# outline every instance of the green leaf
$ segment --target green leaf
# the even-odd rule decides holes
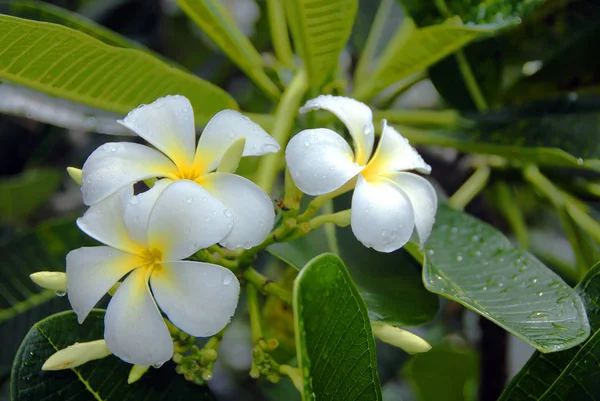
[[[185,12],[219,47],[237,65],[260,87],[269,95],[276,99],[280,96],[280,90],[267,75],[264,70],[262,58],[250,41],[239,28],[227,9],[219,0],[176,0]]]
[[[58,25],[21,19],[0,14],[0,77],[52,95],[83,103],[93,107],[125,114],[141,104],[150,103],[159,97],[171,94],[180,94],[189,98],[193,106],[197,124],[204,124],[217,112],[226,108],[237,108],[237,104],[226,92],[212,84],[175,67],[170,66],[150,55],[135,49],[126,49],[109,46],[80,32]]]
[[[426,353],[415,355],[409,360],[403,369],[404,374],[410,383],[419,401],[475,401],[477,397],[477,390],[479,363],[477,354],[471,350],[464,348],[441,346],[435,346]]]
[[[561,400],[577,401],[584,400],[596,400],[600,392],[600,383],[597,378],[600,364],[600,264],[596,264],[578,285],[576,289],[582,300],[587,312],[593,335],[583,344],[565,351],[549,354],[535,353],[509,384],[498,401]]]
[[[98,24],[78,14],[42,1],[16,0],[10,0],[6,1],[0,1],[0,13],[31,20],[52,23],[75,29],[99,40],[109,45],[127,48],[136,48],[148,51],[145,47]]]
[[[61,178],[63,173],[56,170],[29,170],[15,176],[0,179],[0,222],[19,222],[28,217],[38,209],[56,190],[60,184]]]
[[[460,211],[455,210],[446,205],[440,205],[433,231],[426,245],[423,280],[429,290],[449,298],[482,315],[543,352],[559,351],[576,346],[588,338],[590,329],[584,307],[577,293],[558,276],[528,252],[513,247],[508,239],[494,228]]]
[[[400,27],[383,52],[373,74],[368,76],[366,80],[357,82],[357,87],[353,96],[360,99],[367,99],[389,85],[411,75],[426,69],[448,55],[456,51],[472,41],[494,32],[494,28],[488,27],[465,26],[456,20],[449,20],[442,24],[423,28],[416,28],[413,22],[407,18]]]
[[[307,72],[310,84],[313,89],[319,89],[328,79],[337,68],[339,55],[345,46],[350,35],[358,7],[358,0],[337,0],[333,2],[325,0],[285,0],[286,15],[291,29],[296,51],[302,58]]]
[[[439,310],[439,298],[424,288],[421,278],[421,266],[403,250],[390,254],[381,253],[365,247],[357,241],[349,228],[337,229],[338,244],[340,256],[346,263],[348,269],[360,293],[367,305],[370,319],[375,322],[380,322],[398,326],[411,326],[424,324],[432,320]],[[267,249],[270,253],[299,270],[312,259],[321,254],[329,251],[323,228],[319,228],[305,236],[290,242],[273,244]]]
[[[95,245],[95,241],[91,239],[78,229],[73,220],[69,219],[47,223],[26,234],[14,238],[0,245],[0,312],[0,341],[2,341],[0,364],[4,364],[12,359],[20,341],[32,325],[41,318],[51,313],[68,308],[68,303],[64,298],[56,299],[54,292],[40,288],[30,280],[29,275],[34,272],[43,270],[56,271],[65,271],[65,256],[70,250],[85,246]]]
[[[296,343],[299,367],[304,377],[303,400],[366,400],[373,401],[382,399],[376,363],[375,344],[371,329],[371,325],[365,304],[360,295],[342,261],[334,254],[324,254],[314,259],[302,269],[295,281],[293,299],[296,333]]]
[[[418,22],[419,26],[424,26],[439,23],[443,15],[449,14],[459,16],[464,23],[480,25],[492,25],[499,28],[519,24],[524,17],[530,14],[539,6],[545,2],[545,0],[399,0],[413,18]]]
[[[78,324],[74,313],[70,311],[57,314],[44,319],[33,326],[23,341],[15,359],[11,376],[11,401],[49,400],[96,401],[123,400],[215,400],[207,386],[196,386],[186,380],[180,375],[176,374],[171,364],[165,366],[159,370],[151,369],[137,382],[131,385],[127,384],[127,377],[132,366],[112,355],[100,360],[89,362],[77,368],[59,371],[42,371],[41,367],[48,357],[57,351],[77,342],[84,342],[101,339],[104,332],[104,312],[100,310],[93,310],[82,325]]]

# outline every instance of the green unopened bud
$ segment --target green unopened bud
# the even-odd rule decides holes
[[[234,173],[237,169],[242,156],[245,145],[246,139],[242,137],[233,142],[225,152],[222,157],[217,169],[217,172]]]
[[[378,338],[382,341],[394,346],[398,347],[410,354],[421,353],[429,351],[431,349],[431,345],[426,341],[420,337],[408,331],[386,324],[376,323],[372,323],[372,328],[374,336]]]
[[[98,340],[94,341],[81,343],[76,343],[62,350],[58,351],[48,358],[41,369],[46,371],[67,369],[76,367],[86,363],[92,360],[100,359],[112,354],[106,344],[105,340]]]
[[[209,370],[205,370],[202,374],[202,379],[206,382],[207,382],[211,381],[213,377],[212,373],[213,372]]]
[[[139,380],[148,370],[150,366],[137,365],[133,365],[133,366],[130,371],[127,381],[128,384],[131,384]]]
[[[83,184],[82,183],[82,170],[74,167],[67,167],[67,172],[70,177],[73,181],[79,185]]]
[[[302,198],[303,194],[297,187],[294,182],[288,169],[285,170],[284,193],[284,197],[281,205],[280,205],[284,212],[287,210],[292,210],[297,211],[300,206],[300,202]]]
[[[67,290],[67,280],[66,273],[62,272],[42,271],[31,274],[30,277],[33,282],[41,287],[60,293],[64,294]]]

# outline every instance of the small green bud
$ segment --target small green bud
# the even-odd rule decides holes
[[[67,167],[67,172],[70,177],[76,184],[81,185],[82,185],[82,170],[74,167]]]
[[[429,351],[431,349],[431,345],[426,341],[417,335],[405,330],[386,324],[376,323],[372,323],[372,328],[374,336],[378,338],[382,341],[400,348],[410,354],[421,353]]]
[[[176,352],[173,355],[172,359],[174,363],[178,364],[181,363],[183,357],[180,353]]]
[[[112,353],[107,346],[105,340],[98,340],[94,341],[81,343],[76,343],[51,355],[42,366],[42,370],[49,371],[59,370],[73,368],[81,365],[92,360],[100,359],[112,354]]]
[[[67,280],[66,273],[62,272],[41,271],[30,274],[30,278],[33,282],[41,287],[54,291],[63,295],[67,290]]]
[[[202,379],[206,382],[211,381],[213,377],[212,375],[212,371],[210,370],[205,370],[202,374]]]
[[[149,367],[150,366],[134,365],[133,366],[130,371],[127,381],[128,384],[131,384],[137,381],[148,371]]]

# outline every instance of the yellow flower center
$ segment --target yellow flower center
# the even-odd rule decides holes
[[[141,256],[144,262],[142,266],[150,271],[155,270],[159,271],[161,268],[160,261],[161,263],[163,255],[161,251],[155,248],[150,249],[143,249]]]

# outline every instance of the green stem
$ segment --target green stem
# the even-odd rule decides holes
[[[292,67],[294,64],[294,58],[289,37],[284,9],[285,2],[280,0],[267,0],[267,9],[270,28],[271,37],[275,53],[281,64],[287,67]]]
[[[491,171],[490,166],[485,165],[478,168],[472,176],[450,197],[449,202],[452,206],[462,209],[476,196],[484,189],[488,181]]]
[[[600,224],[596,220],[591,217],[583,210],[571,202],[567,202],[565,206],[568,213],[576,224],[577,224],[593,238],[596,242],[600,243]]]
[[[303,377],[301,372],[299,368],[294,367],[284,364],[279,366],[279,372],[281,375],[285,375],[289,377],[297,390],[301,393],[303,392]]]
[[[500,212],[506,219],[515,235],[520,246],[526,249],[529,247],[529,239],[527,227],[522,211],[515,199],[514,195],[507,184],[500,180],[496,185],[497,202],[497,206]]]
[[[459,69],[462,75],[466,85],[468,91],[478,111],[486,111],[490,108],[485,98],[474,75],[469,63],[463,51],[464,50],[458,50],[455,54],[457,61]]]
[[[284,92],[280,102],[276,109],[274,125],[271,134],[281,146],[280,152],[275,153],[271,153],[262,157],[259,163],[256,174],[256,184],[262,188],[269,195],[272,188],[276,177],[280,169],[280,158],[282,157],[287,140],[302,100],[308,86],[306,74],[304,70],[300,70],[292,80],[289,86]]]
[[[311,219],[308,222],[310,229],[313,230],[325,224],[331,223],[336,226],[343,227],[347,227],[350,223],[351,209],[329,214],[322,214]],[[329,203],[327,201],[326,205]]]
[[[250,267],[245,270],[243,274],[243,278],[253,285],[251,286],[247,286],[250,295],[250,287],[257,289],[266,294],[275,296],[279,298],[286,303],[291,304],[292,300],[292,293],[288,290],[282,287],[278,284],[269,279],[254,269]]]
[[[401,124],[424,125],[436,125],[446,127],[453,127],[466,123],[465,119],[462,119],[458,111],[452,110],[437,111],[433,110],[387,110],[383,111],[376,111],[375,114],[374,120],[387,119],[390,124]]]
[[[354,188],[356,184],[356,178],[349,181],[341,187],[334,191],[333,192],[315,197],[309,204],[304,212],[296,218],[299,224],[308,220],[318,212],[323,205],[330,200]]]
[[[354,78],[355,84],[366,78],[371,65],[374,61],[376,57],[376,50],[381,42],[383,34],[385,30],[385,23],[388,18],[394,2],[394,0],[382,0],[380,4],[373,22],[366,42],[356,68]]]
[[[324,226],[325,236],[327,241],[328,249],[333,253],[337,255],[340,254],[337,237],[336,229],[336,225],[331,224]],[[329,200],[323,207],[324,213],[329,214],[334,214],[334,207],[333,200]],[[351,211],[347,210],[348,215],[347,220],[348,222],[346,226],[350,223],[351,215]]]
[[[250,285],[246,287],[247,302],[252,336],[252,340],[253,344],[257,344],[261,339],[264,339],[261,326],[260,319],[260,314],[258,302],[258,294],[257,290],[255,286]]]

